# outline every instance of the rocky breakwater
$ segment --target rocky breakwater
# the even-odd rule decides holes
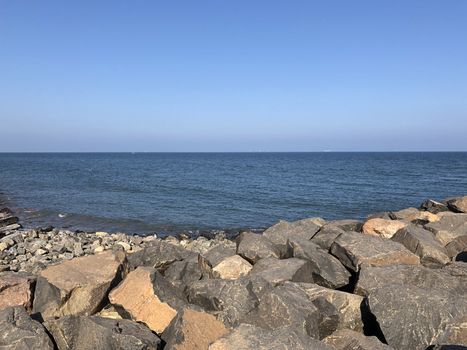
[[[328,221],[315,218],[291,222],[281,221],[260,234],[243,231],[233,242],[222,235],[209,239],[139,237],[119,234],[72,232],[50,228],[30,230],[22,230],[11,212],[2,209],[0,251],[0,349],[197,349],[216,350],[271,349],[384,350],[467,349],[467,196],[440,202],[428,200],[420,207],[375,214],[363,222],[352,220]]]

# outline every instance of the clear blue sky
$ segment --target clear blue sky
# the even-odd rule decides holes
[[[26,1],[6,0],[0,2],[0,151],[315,151],[467,150],[467,0],[298,1],[251,0],[145,1]]]

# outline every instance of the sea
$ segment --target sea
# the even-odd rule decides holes
[[[362,219],[372,213],[419,206],[422,201],[429,198],[438,200],[467,194],[467,152],[439,153],[351,153],[320,152],[316,153],[0,153],[0,193],[2,205],[11,207],[16,211],[25,227],[42,227],[50,225],[71,230],[121,232],[132,234],[149,234],[170,235],[182,232],[195,233],[222,230],[233,232],[245,229],[263,229],[282,219],[289,221],[312,217],[321,217],[327,220],[340,219]]]

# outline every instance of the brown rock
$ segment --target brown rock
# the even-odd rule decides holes
[[[159,334],[165,330],[177,314],[177,309],[181,307],[184,303],[183,298],[171,284],[155,269],[151,267],[138,267],[137,269],[129,273],[120,285],[113,289],[109,295],[109,300],[117,309],[121,309],[125,312],[130,315],[133,320],[145,323],[150,329]]]
[[[96,313],[103,306],[110,288],[121,280],[125,269],[125,260],[124,255],[118,254],[115,255],[110,252],[100,254],[81,257],[59,263],[48,267],[41,272],[37,280],[33,309],[33,313],[40,313],[44,319],[52,317],[58,317],[66,315],[90,315]]]
[[[467,196],[465,196],[463,197],[455,198],[447,201],[447,204],[450,209],[456,212],[465,213],[467,213]]]
[[[379,218],[375,218],[366,221],[363,226],[362,231],[365,234],[382,237],[383,238],[391,238],[399,229],[404,228],[407,224],[401,221],[395,220],[388,220]]]
[[[424,211],[414,208],[408,208],[393,213],[394,217],[398,220],[403,221],[407,223],[414,222],[437,222],[440,218],[439,216],[428,211]]]
[[[366,336],[361,333],[346,329],[342,329],[335,332],[331,335],[325,338],[323,342],[334,347],[337,350],[393,350],[393,348],[385,344],[381,343],[377,337],[371,336]]]
[[[0,309],[12,306],[24,306],[28,311],[32,310],[33,292],[36,280],[35,276],[31,274],[23,272],[4,272],[0,274]]]
[[[223,260],[215,266],[212,270],[214,277],[225,279],[229,279],[233,280],[249,274],[252,268],[251,264],[240,256],[238,255],[235,255],[228,257]]]
[[[208,313],[187,308],[183,308],[177,315],[162,335],[162,339],[166,342],[164,349],[169,350],[177,350],[208,349],[209,344],[217,340],[225,335],[229,332],[222,322],[216,319],[216,317]]]
[[[446,245],[446,249],[450,258],[454,258],[463,252],[467,252],[467,235],[465,235],[456,238]]]

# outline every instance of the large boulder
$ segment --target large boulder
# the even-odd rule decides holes
[[[446,215],[441,217],[439,221],[430,223],[424,226],[426,229],[432,232],[439,241],[445,246],[455,239],[463,236],[467,236],[467,214],[457,214],[453,215]]]
[[[467,257],[467,235],[465,235],[456,238],[449,243],[445,247],[449,257],[461,261],[467,261],[467,260],[458,259],[457,257],[461,254],[463,254]]]
[[[329,221],[328,220],[327,225],[340,228],[341,229],[347,232],[361,232],[361,231],[363,224],[361,221],[352,219],[343,219],[341,220],[337,220]]]
[[[4,272],[0,274],[0,310],[12,306],[22,306],[30,311],[32,307],[34,289],[36,281],[36,276],[25,272]]]
[[[121,319],[117,320],[95,316],[66,316],[61,318],[47,321],[45,325],[47,329],[54,339],[57,346],[58,350],[87,350],[110,349],[141,350],[158,350],[161,344],[160,339],[145,326],[130,320]]]
[[[274,258],[266,258],[258,261],[253,267],[251,271],[251,275],[263,278],[270,283],[274,285],[282,283],[286,281],[303,282],[313,282],[312,265],[309,261],[301,259],[293,258],[279,260]]]
[[[347,232],[342,229],[336,226],[330,225],[325,225],[312,237],[311,241],[319,246],[324,250],[328,251],[334,242],[341,234]]]
[[[174,262],[183,260],[188,261],[188,260],[197,261],[198,257],[198,254],[182,247],[162,240],[155,240],[144,248],[136,252],[129,255],[128,258],[129,264],[131,269],[141,266],[147,266],[155,268],[160,272],[164,271],[168,266]]]
[[[281,254],[280,250],[277,246],[264,236],[250,232],[242,232],[237,238],[237,253],[254,265],[258,260],[270,257],[280,258]]]
[[[292,350],[332,350],[334,348],[293,330],[286,328],[277,329],[273,331],[264,329],[248,324],[242,324],[229,334],[210,345],[208,350],[249,350],[253,349],[258,350],[284,350],[288,349]]]
[[[252,269],[252,266],[249,262],[238,255],[233,255],[226,258],[220,262],[212,269],[212,273],[215,278],[228,279],[234,280],[244,276],[248,275]]]
[[[417,225],[410,225],[398,231],[392,238],[393,241],[402,244],[409,250],[420,257],[420,262],[425,265],[432,267],[435,267],[447,264],[450,260],[446,250],[439,240],[437,240],[433,233]]]
[[[378,218],[374,218],[366,221],[362,228],[362,233],[370,235],[385,238],[391,238],[399,229],[404,228],[407,224],[401,221],[395,220],[390,220]]]
[[[430,199],[428,199],[421,204],[420,209],[430,212],[434,214],[439,214],[437,213],[448,211],[449,209],[446,204]]]
[[[337,238],[331,247],[331,252],[336,258],[340,260],[342,264],[353,271],[357,272],[363,263],[375,266],[380,266],[398,264],[419,264],[419,258],[408,250],[402,245],[393,241],[358,233],[344,233]]]
[[[6,208],[2,208],[1,210],[0,208],[0,227],[4,227],[16,224],[18,223],[18,217],[15,217],[10,209]]]
[[[335,332],[331,335],[325,338],[323,342],[334,347],[337,350],[394,350],[393,348],[381,342],[377,337],[373,336],[366,336],[361,333],[351,330],[347,329],[343,329]]]
[[[463,213],[467,213],[467,196],[462,196],[464,197],[454,198],[447,201],[448,208],[455,212]]]
[[[200,280],[204,276],[204,272],[201,268],[198,262],[190,260],[182,260],[180,261],[176,261],[169,265],[163,273],[164,277],[170,281],[174,286],[181,290],[186,290],[187,286],[195,281]]]
[[[110,302],[120,311],[130,316],[133,320],[145,323],[150,329],[158,334],[162,333],[176,316],[179,309],[184,306],[186,302],[182,294],[167,280],[155,269],[151,267],[138,267],[137,269],[129,273],[127,277],[114,289],[110,292],[109,297]]]
[[[402,221],[406,223],[421,223],[436,222],[441,218],[439,216],[428,211],[420,210],[416,208],[407,208],[392,213],[395,219]]]
[[[166,343],[164,350],[180,350],[203,349],[207,349],[210,344],[228,333],[228,331],[224,324],[211,314],[191,308],[183,308],[177,315],[162,335],[162,338]]]
[[[467,350],[467,315],[466,315],[459,318],[448,323],[445,328],[441,335],[436,339],[436,344],[442,344],[459,345],[457,346],[465,345],[464,350]],[[457,350],[454,347],[453,350]],[[449,345],[445,345],[446,347]]]
[[[401,284],[414,286],[428,290],[439,290],[456,295],[467,295],[467,267],[462,263],[455,263],[447,266],[441,269],[433,269],[425,267],[421,265],[398,265],[374,267],[370,266],[362,266],[355,289],[355,293],[363,296],[367,296],[374,290],[386,287],[391,288],[395,285]]]
[[[23,350],[30,349],[53,350],[54,346],[51,340],[47,334],[43,326],[38,322],[31,319],[23,307],[18,306],[16,307],[9,307],[0,311],[0,349],[5,350]]]
[[[229,257],[236,255],[236,243],[229,241],[225,241],[215,246],[207,251],[206,253],[202,254],[202,257],[208,262],[210,266],[214,268],[216,266],[222,261]]]
[[[364,327],[361,312],[361,308],[363,301],[363,297],[358,295],[335,290],[322,287],[316,284],[299,283],[298,285],[307,295],[310,300],[314,301],[319,298],[324,298],[338,310],[338,322],[337,329],[351,329],[357,331],[362,332]]]
[[[290,239],[309,240],[317,233],[321,226],[320,221],[317,221],[315,217],[311,219],[305,219],[293,222],[290,222],[282,220],[277,223],[271,227],[264,231],[263,235],[279,247],[283,256],[286,252],[286,248],[287,242]]]
[[[38,277],[35,292],[33,307],[33,312],[41,314],[44,319],[69,315],[90,315],[96,313],[105,304],[108,291],[122,279],[125,271],[125,259],[124,255],[105,252],[105,253],[77,258],[52,265],[43,270]]]
[[[372,291],[366,300],[368,309],[374,316],[388,345],[401,350],[425,350],[430,344],[437,344],[437,340],[446,328],[448,324],[467,314],[467,298],[453,298],[451,294],[433,290],[429,290],[409,285],[397,284],[390,288],[384,287]]]
[[[293,240],[288,242],[288,248],[291,256],[309,261],[311,265],[311,270],[312,282],[330,288],[336,289],[344,286],[348,284],[351,275],[338,259],[331,255],[327,252],[311,241],[299,240]]]

